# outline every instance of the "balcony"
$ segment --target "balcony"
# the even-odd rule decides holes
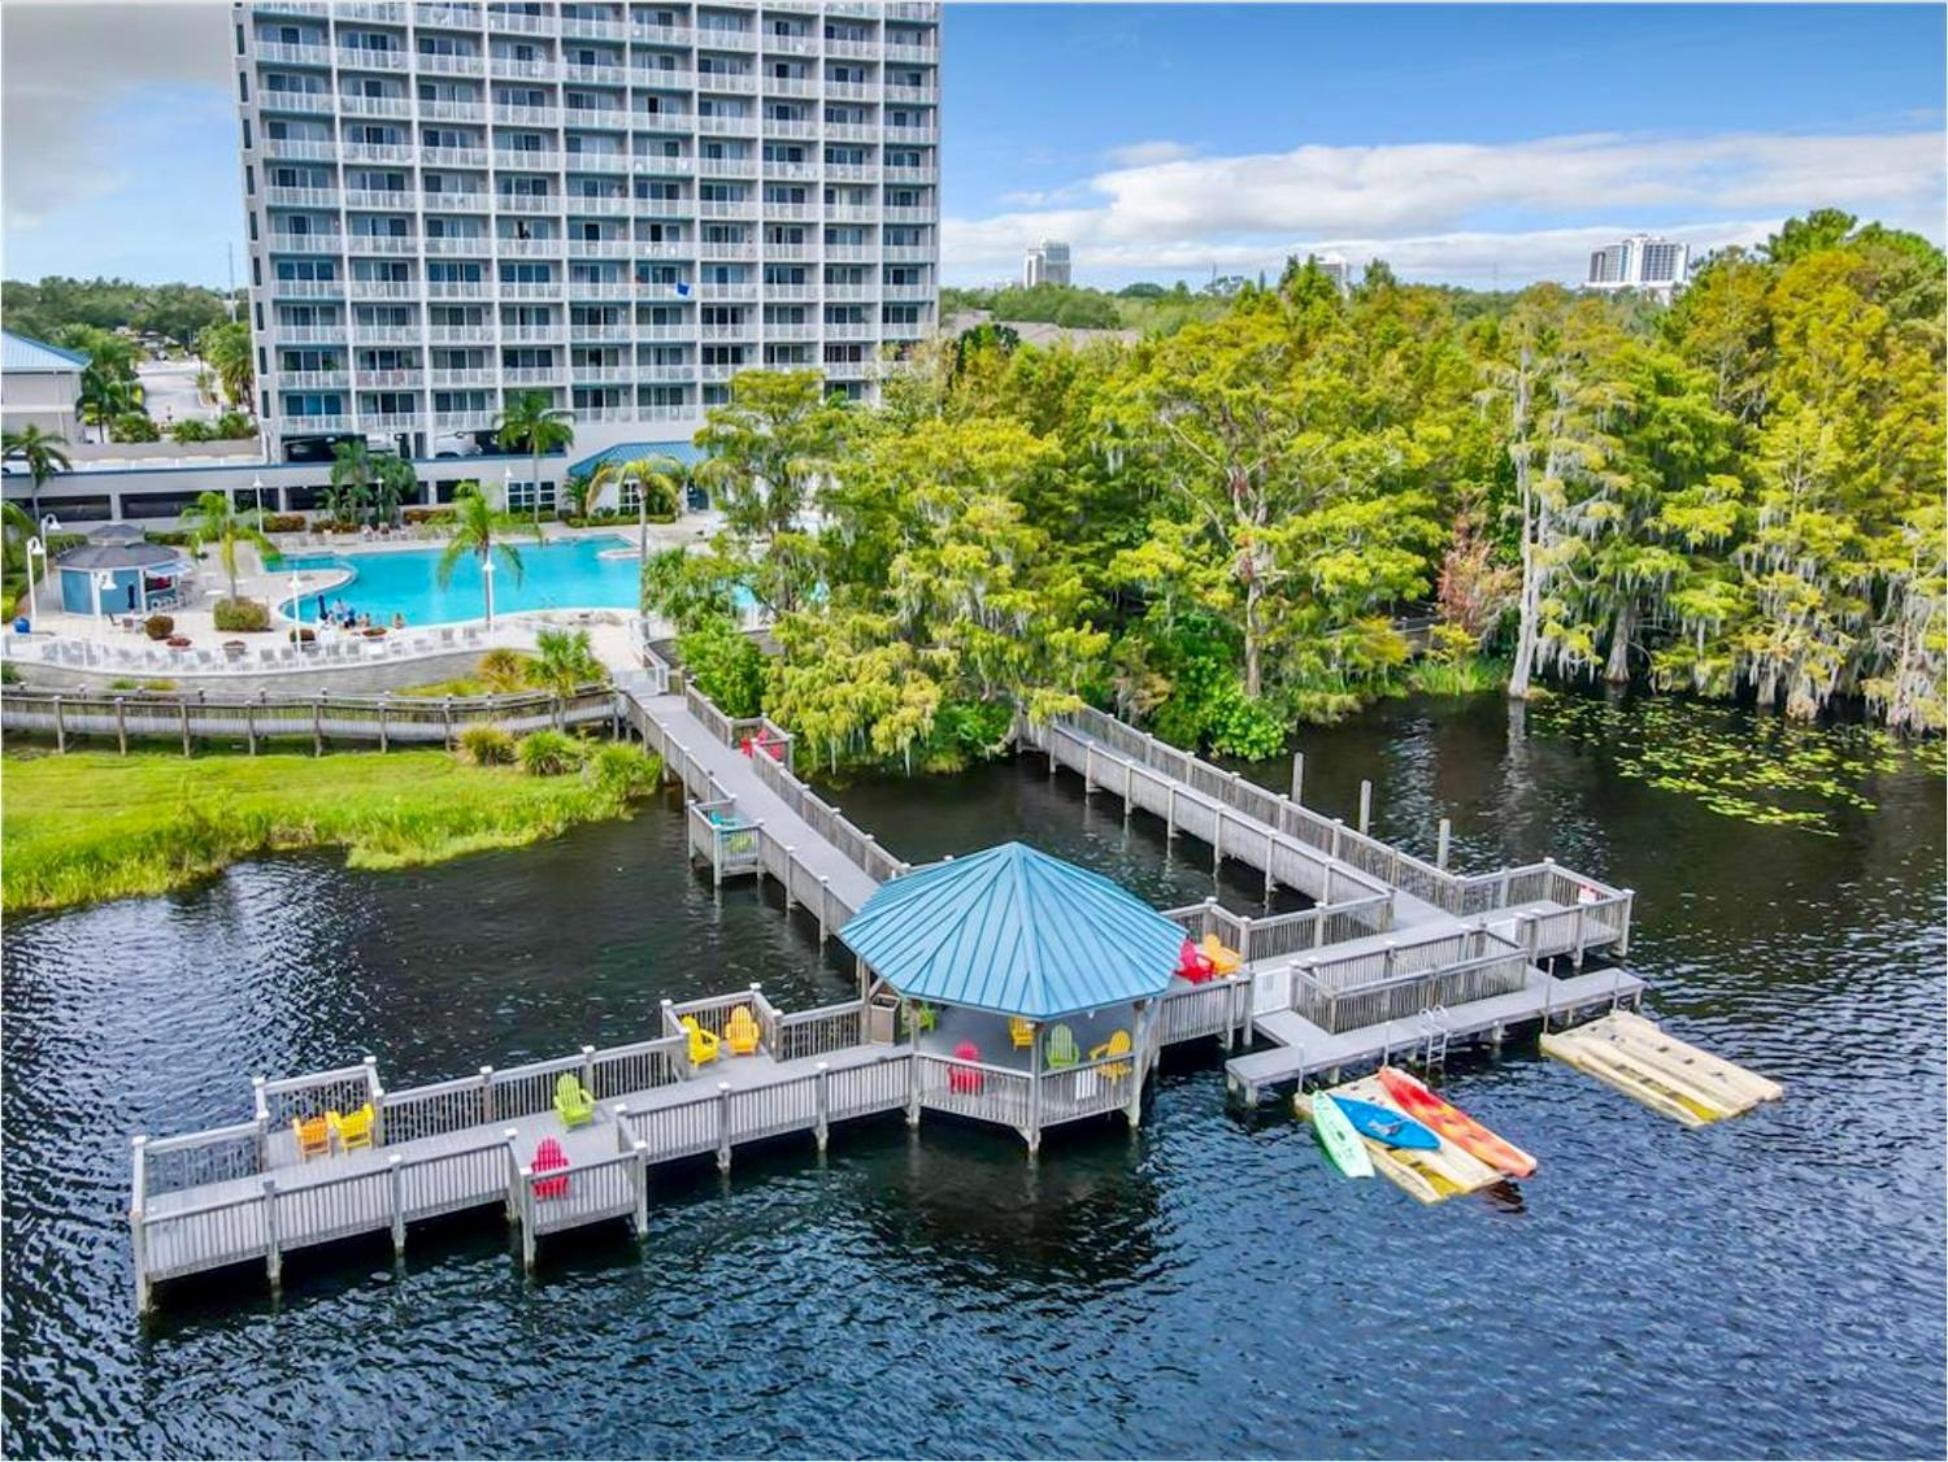
[[[627,174],[631,169],[631,157],[622,152],[571,151],[564,153],[564,167],[567,172],[585,174]]]
[[[696,132],[708,136],[752,137],[758,133],[758,120],[752,116],[700,113],[696,118]]]
[[[396,368],[367,370],[360,368],[358,372],[358,389],[363,391],[380,390],[407,390],[419,388],[423,383],[423,373],[419,368],[400,369]]]
[[[770,96],[816,98],[819,94],[818,81],[813,77],[778,77],[766,75],[763,81],[763,91]]]
[[[493,343],[496,337],[494,328],[490,325],[436,325],[428,326],[427,337],[432,344],[472,345]]]
[[[932,224],[937,222],[936,210],[926,207],[889,205],[884,208],[884,222],[892,224]],[[828,216],[836,216],[828,210]]]
[[[376,97],[353,94],[344,94],[339,99],[339,108],[347,117],[409,118],[412,114],[412,103],[409,98],[402,96],[395,97],[385,96]]]
[[[870,37],[861,39],[851,38],[828,37],[825,41],[825,54],[831,58],[870,60],[877,60],[880,54],[879,42]]]
[[[282,90],[264,90],[259,93],[258,106],[261,113],[294,113],[330,115],[334,112],[335,102],[331,93],[324,91],[311,92]]]
[[[837,341],[860,341],[877,339],[878,325],[871,321],[828,321],[822,325],[825,338]]]
[[[881,130],[876,123],[843,123],[826,121],[824,135],[827,140],[875,143],[880,140]]]
[[[278,278],[271,281],[268,292],[275,298],[309,298],[342,299],[346,293],[346,282],[338,279],[321,280],[313,279],[286,279]]]
[[[329,254],[342,253],[345,236],[335,229],[307,231],[274,229],[266,234],[266,249],[272,253]]]
[[[827,180],[841,182],[869,183],[880,181],[880,170],[878,164],[849,164],[827,163],[825,169]]]
[[[486,257],[491,251],[489,236],[482,233],[467,235],[448,235],[428,237],[423,240],[424,252],[430,256]]]
[[[554,214],[561,210],[563,200],[561,195],[501,192],[494,195],[494,209],[506,213],[539,214]]]
[[[939,138],[938,128],[931,125],[911,125],[889,124],[884,129],[885,141],[890,144],[909,144],[928,145],[937,143]]]
[[[562,126],[571,129],[609,131],[619,131],[628,130],[633,122],[631,113],[620,108],[587,108],[565,107],[560,112]]]
[[[852,204],[830,203],[824,206],[824,217],[830,221],[871,223],[879,221],[880,211],[874,204]]]
[[[432,422],[435,429],[441,431],[474,430],[497,426],[497,412],[478,410],[471,411],[437,412],[432,415]]]
[[[489,56],[489,71],[495,78],[504,78],[553,81],[557,78],[558,64],[551,60],[522,60],[502,55]]]
[[[939,104],[939,92],[937,87],[931,86],[918,87],[888,83],[884,90],[884,98],[888,103],[897,102],[934,105]]]
[[[705,71],[698,70],[696,88],[700,92],[745,94],[754,93],[757,89],[755,74],[747,72]]]
[[[364,21],[392,25],[405,25],[407,17],[407,7],[402,0],[341,0],[336,12],[340,20]]]
[[[717,382],[728,381],[733,375],[753,367],[747,362],[710,362],[702,364],[699,368],[699,374],[702,380],[708,382]]]
[[[744,261],[756,259],[756,245],[749,241],[714,241],[706,239],[696,244],[696,254],[700,259],[715,261]]]
[[[373,279],[355,279],[351,281],[353,299],[393,299],[408,300],[417,298],[421,287],[418,282],[409,280]]]
[[[500,339],[505,344],[533,344],[558,345],[563,341],[565,327],[561,322],[551,324],[505,325],[500,328]]]
[[[847,301],[871,301],[880,298],[879,285],[866,283],[832,283],[828,282],[822,288],[823,297],[830,300]]]
[[[303,345],[345,345],[348,339],[348,327],[343,323],[334,324],[292,325],[273,321],[267,334],[278,344]]]
[[[497,286],[497,294],[501,299],[514,300],[528,299],[552,301],[562,299],[564,284],[561,280],[544,281],[500,281]]]
[[[544,106],[510,105],[496,102],[492,109],[494,122],[501,124],[554,128],[560,125],[562,112],[558,107]]]
[[[278,389],[300,391],[327,390],[344,390],[349,388],[349,373],[342,369],[328,370],[279,372],[276,377]]]
[[[560,21],[562,33],[572,38],[622,41],[630,38],[633,30],[624,22],[563,15]]]
[[[487,15],[487,28],[491,31],[505,33],[548,35],[552,29],[551,18],[547,16],[531,15],[516,11],[491,10]]]
[[[754,178],[757,174],[757,159],[749,157],[719,157],[703,156],[696,159],[697,176],[708,178]]]
[[[473,387],[491,387],[497,384],[497,372],[490,368],[446,368],[434,367],[430,373],[431,385],[440,388]]]
[[[933,247],[926,245],[889,245],[884,248],[883,257],[887,262],[910,263],[932,263],[934,259]]]
[[[329,415],[279,415],[275,417],[277,434],[285,436],[319,434],[340,434],[350,430],[351,419],[343,414]]]
[[[407,165],[419,160],[417,150],[410,144],[347,142],[342,144],[342,156],[347,163],[374,163]]]
[[[630,72],[623,65],[590,65],[564,64],[561,69],[562,78],[566,83],[611,86],[624,86],[629,83]]]
[[[563,154],[556,152],[500,149],[493,152],[493,166],[501,170],[534,172],[560,172],[563,165]]]
[[[263,140],[263,151],[266,158],[274,160],[336,162],[339,156],[337,143],[331,140],[275,138],[266,136]]]
[[[353,233],[346,238],[348,250],[353,255],[409,256],[418,253],[418,242],[415,238]]]
[[[628,324],[575,323],[571,322],[567,328],[568,339],[577,342],[625,342],[635,338],[635,330]]]
[[[841,361],[828,360],[822,363],[822,367],[827,377],[833,379],[866,379],[871,375],[872,363],[867,360]]]
[[[409,69],[409,56],[403,49],[381,49],[345,46],[341,44],[337,52],[337,63],[340,70],[390,70],[403,71]]]
[[[631,257],[631,241],[624,236],[594,239],[568,239],[566,251],[569,258],[621,259]]]
[[[484,69],[484,59],[478,54],[469,53],[459,54],[420,51],[416,57],[417,69],[423,74],[470,76],[480,76]]]
[[[792,120],[766,117],[761,124],[764,136],[794,139],[815,139],[821,134],[817,122]]]
[[[817,55],[819,48],[818,36],[813,35],[782,35],[766,33],[762,38],[762,48],[767,55],[797,55],[802,56]]]
[[[626,404],[619,405],[579,406],[570,408],[578,421],[603,421],[626,422],[639,420],[636,407]]]
[[[879,88],[872,82],[850,82],[827,79],[824,83],[824,95],[830,99],[866,101],[877,101],[880,95]]]
[[[418,208],[419,196],[413,192],[388,191],[349,190],[343,194],[345,206],[350,209],[409,212]],[[440,195],[443,201],[451,195]]]
[[[753,51],[757,49],[757,37],[755,31],[749,28],[734,29],[707,25],[701,25],[695,28],[695,44],[698,49],[725,51]]]
[[[884,58],[889,62],[919,63],[937,65],[940,59],[940,52],[937,46],[930,46],[899,43],[888,43],[884,48]]]
[[[929,283],[887,283],[882,286],[882,298],[891,301],[932,301],[936,296],[938,287]]]
[[[636,241],[631,244],[634,258],[650,260],[685,260],[697,257],[697,244],[676,239],[675,241]]]
[[[816,181],[818,174],[817,165],[812,163],[779,161],[774,159],[766,159],[763,164],[764,173],[769,178],[791,181]]]
[[[558,237],[540,238],[525,238],[496,236],[491,243],[492,252],[499,257],[514,258],[557,258],[562,256],[564,240]]]
[[[932,166],[900,166],[888,164],[884,170],[884,180],[890,184],[932,184],[938,180],[938,169]]]
[[[255,49],[255,57],[261,63],[277,65],[293,65],[331,68],[334,59],[332,48],[323,44],[293,44],[273,42],[260,42]]]
[[[424,419],[420,413],[367,414],[360,412],[360,426],[364,431],[392,434],[416,431],[423,427]]]
[[[481,28],[482,16],[477,5],[461,7],[422,3],[415,6],[415,24],[421,28],[451,29],[477,31]]]
[[[632,165],[633,172],[638,176],[689,177],[694,172],[695,160],[685,156],[668,156],[652,154],[634,157]]]
[[[662,45],[679,48],[688,48],[694,44],[694,33],[690,28],[652,24],[638,21],[631,26],[631,39],[640,44]]]
[[[766,281],[763,286],[764,297],[767,301],[788,302],[796,301],[811,302],[820,298],[819,286],[809,283],[791,283]]]
[[[338,190],[330,188],[286,188],[273,187],[265,189],[264,196],[266,207],[322,208],[335,208],[339,206],[341,196]]]
[[[807,203],[765,202],[765,215],[767,219],[785,222],[814,222],[819,216],[818,205]]]
[[[776,341],[812,341],[818,338],[818,327],[814,324],[799,322],[780,323],[766,321],[762,328],[765,339]]]
[[[492,286],[488,280],[434,280],[426,282],[425,297],[430,300],[462,300],[485,299],[492,293]]]
[[[639,88],[685,92],[693,91],[697,84],[697,74],[690,70],[652,68],[638,66],[631,71],[632,84]]]
[[[484,123],[487,118],[487,106],[480,101],[423,100],[418,103],[419,116],[426,120]]]
[[[817,252],[813,245],[806,243],[785,243],[765,242],[763,246],[765,260],[779,262],[798,262],[809,261],[817,257]]]
[[[421,331],[419,326],[367,324],[357,324],[354,328],[354,340],[357,345],[417,345],[421,343]]]
[[[563,383],[567,373],[563,366],[555,366],[503,368],[500,374],[501,382],[508,386],[526,387],[559,385]]]
[[[627,277],[607,280],[569,280],[566,285],[567,297],[571,300],[628,301],[633,295],[633,284]]]

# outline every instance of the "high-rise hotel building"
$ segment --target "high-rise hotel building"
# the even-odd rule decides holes
[[[409,456],[438,456],[474,439],[518,393],[541,392],[576,416],[577,447],[687,435],[733,374],[752,367],[821,368],[834,390],[867,394],[882,346],[914,342],[933,330],[938,304],[939,4],[886,0],[713,0],[709,3],[442,3],[250,1],[232,6],[261,416],[275,457],[341,434],[388,439]]]

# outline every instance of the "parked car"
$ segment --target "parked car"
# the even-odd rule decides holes
[[[479,428],[438,433],[432,438],[433,454],[436,458],[471,457],[496,451],[496,431],[492,428]]]

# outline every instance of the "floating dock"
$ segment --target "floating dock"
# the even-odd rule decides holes
[[[1621,1008],[1577,1029],[1542,1034],[1541,1050],[1685,1126],[1699,1127],[1747,1112],[1763,1102],[1781,1100],[1785,1089],[1779,1084],[1667,1035],[1655,1022]]]
[[[1438,1151],[1397,1149],[1362,1136],[1376,1171],[1422,1203],[1431,1205],[1464,1194],[1478,1191],[1506,1180],[1504,1175],[1443,1137]],[[1319,1092],[1295,1094],[1295,1111],[1309,1118],[1312,1102],[1326,1096],[1345,1096],[1396,1111],[1400,1110],[1376,1076],[1368,1076]]]

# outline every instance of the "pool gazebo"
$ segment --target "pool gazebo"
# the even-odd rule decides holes
[[[180,604],[192,564],[185,552],[170,546],[144,542],[91,541],[59,554],[54,563],[59,576],[62,609],[71,614],[92,615],[98,609],[103,615],[146,614],[153,606]]]
[[[899,1035],[914,1050],[918,1104],[1015,1128],[1034,1152],[1045,1127],[1120,1110],[1134,1127],[1140,1119],[1144,1080],[1155,1055],[1158,1001],[1170,987],[1185,931],[1110,880],[1019,843],[1014,842],[920,868],[883,885],[838,933],[865,968],[870,1000],[896,999]]]

